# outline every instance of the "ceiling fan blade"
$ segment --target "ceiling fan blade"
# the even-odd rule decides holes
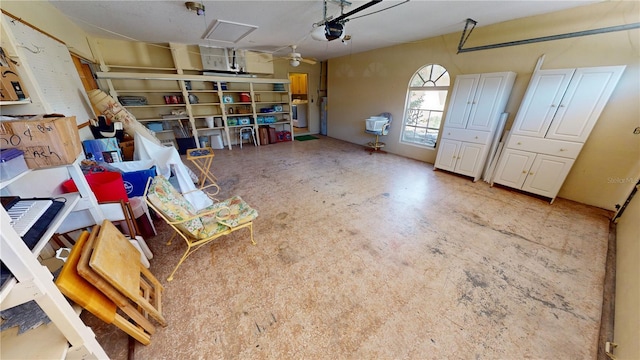
[[[300,58],[299,61],[312,65],[314,65],[318,62],[315,60],[303,58]]]

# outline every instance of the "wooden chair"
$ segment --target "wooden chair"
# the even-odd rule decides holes
[[[144,196],[148,204],[175,232],[166,245],[171,245],[173,239],[178,235],[184,239],[187,245],[187,249],[170,275],[167,280],[171,281],[178,268],[187,257],[201,247],[218,238],[243,228],[249,228],[251,241],[254,245],[252,222],[258,216],[258,212],[252,208],[237,195],[222,202],[216,202],[212,205],[197,212],[192,206],[163,176],[158,176],[148,181]]]

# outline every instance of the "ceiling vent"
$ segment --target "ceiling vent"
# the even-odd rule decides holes
[[[220,20],[215,20],[210,29],[203,38],[207,40],[235,43],[242,39],[250,33],[258,28],[257,26],[250,25]]]

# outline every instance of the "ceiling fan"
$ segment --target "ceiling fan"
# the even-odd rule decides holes
[[[297,52],[296,51],[297,46],[295,45],[290,45],[292,52],[288,54],[289,55],[285,58],[290,61],[290,65],[294,67],[295,67],[299,66],[301,62],[307,63],[308,64],[313,65],[317,63],[317,61],[312,59],[308,59],[302,58],[301,54]]]

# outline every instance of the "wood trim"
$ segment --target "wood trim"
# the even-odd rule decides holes
[[[15,20],[19,21],[25,25],[30,27],[37,31],[42,33],[63,44],[66,46],[66,43],[58,38],[45,31],[44,31],[36,26],[31,24],[12,14],[8,12],[3,9],[0,9],[2,13],[10,17]]]
[[[80,129],[87,127],[90,125],[90,121],[88,121],[77,125],[77,128]]]

